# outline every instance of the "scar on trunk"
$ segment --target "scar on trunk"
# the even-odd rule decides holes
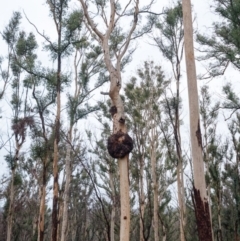
[[[114,158],[122,158],[131,152],[133,148],[133,141],[131,137],[127,134],[122,132],[123,131],[119,131],[115,134],[111,135],[108,139],[107,146],[109,154]]]
[[[198,119],[198,128],[196,132],[196,136],[198,141],[198,145],[202,148],[202,139],[200,126],[200,122]]]
[[[193,187],[193,191],[192,196],[195,212],[196,219],[197,223],[198,234],[199,236],[199,240],[210,241],[212,241],[212,234],[209,209],[209,204],[207,200],[205,200],[203,201],[200,194],[200,191]]]

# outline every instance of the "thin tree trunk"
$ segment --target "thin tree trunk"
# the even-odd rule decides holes
[[[61,192],[59,192],[59,197],[58,212],[58,228],[57,237],[57,241],[60,241],[61,239],[61,229],[62,225],[63,213],[63,193]],[[63,190],[63,186],[65,183],[65,178],[64,176],[63,181],[61,186],[61,190]]]
[[[221,198],[220,195],[222,194],[219,194],[218,199],[218,203],[217,207],[218,211],[218,235],[217,233],[218,239],[219,241],[223,241],[222,233],[221,218],[221,201],[220,203]]]
[[[55,27],[57,27],[58,35],[58,48],[57,69],[57,81],[56,85],[57,99],[57,105],[55,121],[55,127],[54,146],[53,167],[53,194],[52,215],[52,241],[57,241],[58,239],[58,231],[59,221],[58,216],[59,202],[58,197],[59,193],[58,174],[58,166],[59,152],[58,147],[60,139],[60,124],[61,102],[61,57],[62,59],[61,50],[61,25],[57,26]],[[60,21],[62,21],[62,14],[60,17]],[[61,11],[63,11],[62,9],[61,7]]]
[[[140,185],[139,191],[140,193],[139,197],[140,209],[140,241],[145,241],[144,234],[144,217],[145,205],[145,201],[144,186],[143,179],[144,165],[144,161],[142,157],[141,156],[140,165],[140,181],[139,179]]]
[[[54,147],[53,168],[53,194],[52,215],[52,241],[57,241],[58,227],[58,210],[59,202],[58,197],[59,193],[58,174],[58,155],[59,150],[58,149],[58,145],[60,137],[60,110],[61,106],[60,95],[60,84],[61,64],[61,60],[59,56],[58,72],[57,76],[57,107],[55,123],[55,132]]]
[[[152,174],[153,192],[153,206],[154,204],[153,211],[153,219],[154,237],[154,241],[159,241],[159,225],[158,210],[159,206],[158,201],[158,184],[156,172],[156,150],[154,140],[151,145],[151,164]],[[155,136],[154,134],[152,138],[156,137]],[[152,130],[153,132],[153,129]]]
[[[62,47],[62,24],[64,9],[64,1],[60,1],[59,4],[55,2],[47,1],[49,6],[52,13],[57,32],[57,50],[56,52],[57,56],[56,87],[56,112],[54,128],[54,142],[53,165],[53,189],[52,212],[52,228],[51,241],[57,241],[59,232],[58,230],[59,226],[59,193],[58,174],[59,150],[60,133],[61,103],[61,91],[62,59],[63,50]]]
[[[185,216],[184,209],[184,202],[183,198],[184,192],[182,192],[183,188],[181,187],[183,187],[181,175],[182,173],[182,163],[179,162],[177,168],[177,177],[178,199],[179,206],[180,220],[180,239],[181,241],[185,241],[184,229],[185,225],[185,221],[184,216]]]
[[[183,165],[182,148],[181,144],[180,123],[179,111],[180,99],[180,60],[177,65],[177,71],[176,69],[177,75],[176,83],[177,91],[177,105],[175,111],[175,123],[174,127],[176,147],[178,159],[177,172],[177,179],[178,193],[178,197],[180,216],[180,239],[181,241],[185,241],[185,232],[184,234],[186,221],[185,220],[185,212],[186,208],[185,203],[184,180],[183,169]]]
[[[111,172],[111,169],[109,175],[109,176],[111,192],[112,194],[112,204],[111,215],[110,232],[110,241],[114,241],[115,239],[115,231],[114,233],[115,228],[115,224],[116,208],[116,197],[114,185],[113,180],[113,176]]]
[[[52,241],[57,241],[58,223],[58,189],[59,191],[58,184],[58,145],[56,139],[54,142],[54,151],[53,170],[53,192],[52,217]]]
[[[204,139],[206,147],[205,146],[206,151],[205,149],[206,159],[206,173],[209,174],[209,160],[210,162],[208,150],[207,133],[207,127],[206,120],[203,121],[204,135]],[[211,201],[210,193],[211,189],[210,191],[211,187],[210,189],[210,182],[207,186],[208,199],[209,207],[209,212],[211,224],[212,236],[212,240],[214,240],[214,235],[212,221],[212,216],[211,203],[210,205]]]
[[[191,4],[190,0],[182,0],[183,13],[184,33],[185,53],[186,67],[187,71],[188,87],[189,102],[190,122],[190,133],[192,158],[193,164],[194,188],[194,193],[195,211],[197,223],[199,240],[202,241],[212,241],[211,223],[210,219],[208,199],[206,191],[206,186],[204,169],[204,165],[202,153],[202,140],[200,128],[199,111],[198,94],[196,76],[195,60],[194,56],[193,39],[192,17],[191,12]]]
[[[73,214],[71,225],[71,236],[72,240],[76,240],[77,228],[77,214],[75,211]],[[77,205],[75,199],[73,202],[73,206],[76,206]],[[86,222],[88,221],[86,220],[85,220]]]
[[[45,208],[46,190],[46,168],[47,158],[45,158],[43,165],[42,182],[42,186],[40,192],[40,206],[38,222],[38,241],[43,241],[44,239],[44,233],[45,215]]]
[[[166,241],[167,236],[166,233],[166,229],[164,225],[162,225],[163,229],[163,234],[162,241]]]
[[[67,236],[68,216],[68,210],[69,196],[71,177],[71,162],[70,164],[71,158],[71,149],[72,133],[72,128],[70,128],[68,138],[67,151],[65,165],[66,174],[66,178],[63,197],[63,209],[62,222],[61,237],[61,241],[65,241]]]
[[[14,183],[16,171],[17,166],[17,162],[19,159],[19,153],[24,139],[21,140],[21,143],[19,143],[18,136],[19,135],[15,134],[16,152],[15,150],[14,163],[12,169],[11,183],[10,190],[9,207],[8,211],[7,224],[7,240],[5,241],[11,241],[12,231],[13,218],[14,210],[14,202],[15,192]]]
[[[14,166],[12,170],[11,183],[10,189],[9,204],[8,214],[7,221],[7,240],[5,241],[11,241],[12,230],[13,214],[14,196],[15,192],[14,185],[15,171],[16,167]]]
[[[120,235],[120,241],[127,241],[129,240],[130,230],[130,212],[129,193],[129,177],[128,172],[129,174],[128,165],[128,155],[127,157],[127,161],[126,158],[120,159],[118,159],[119,170],[120,178],[120,187],[121,207],[121,215],[120,220],[121,218]]]

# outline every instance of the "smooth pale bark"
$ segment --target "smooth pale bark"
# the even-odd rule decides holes
[[[183,0],[182,3],[183,9],[184,31],[185,52],[185,56],[186,64],[188,85],[189,105],[190,125],[191,149],[193,161],[194,182],[195,188],[199,190],[202,200],[206,199],[207,201],[206,185],[204,173],[204,165],[202,153],[202,148],[200,127],[199,114],[198,87],[197,89],[196,71],[193,42],[192,16],[191,18],[191,5],[190,0]]]
[[[69,195],[70,189],[71,175],[72,171],[71,173],[71,148],[72,134],[72,130],[70,127],[68,138],[67,150],[65,162],[65,167],[66,177],[64,190],[63,199],[63,209],[62,222],[61,237],[61,241],[65,241],[67,236],[68,218],[68,213]]]
[[[127,155],[123,158],[118,159],[119,172],[120,178],[120,198],[121,206],[120,211],[121,209],[120,224],[120,241],[127,241],[129,240],[130,230],[130,212],[129,189],[129,176],[128,163],[129,155]],[[121,131],[125,133],[127,132],[126,127],[126,125],[119,122],[120,118],[124,118],[124,109],[122,101],[120,97],[119,92],[120,89],[118,85],[119,78],[115,78],[118,74],[117,73],[113,68],[111,72],[113,76],[113,82],[111,78],[110,95],[112,101],[112,105],[117,107],[118,112],[113,116],[113,133],[115,134],[119,131]]]
[[[129,192],[129,179],[128,172],[129,174],[128,166],[125,162],[127,161],[128,163],[128,160],[122,159],[118,159],[119,170],[120,178],[120,185],[121,205],[121,217],[120,225],[121,223],[120,230],[120,241],[127,241],[129,240],[130,232],[130,211]]]
[[[127,130],[125,122],[124,108],[122,100],[120,96],[120,91],[122,83],[121,76],[121,63],[122,59],[128,48],[133,33],[136,27],[138,18],[137,17],[139,10],[139,0],[135,0],[135,5],[134,20],[128,33],[126,36],[125,42],[119,51],[115,53],[115,61],[111,59],[109,44],[109,39],[118,21],[121,16],[116,14],[116,3],[114,0],[110,0],[110,4],[109,19],[106,21],[104,21],[106,25],[106,30],[103,34],[97,27],[97,24],[94,23],[89,14],[89,11],[85,1],[83,0],[79,0],[83,9],[84,15],[86,19],[86,23],[88,27],[91,31],[95,33],[97,39],[101,45],[103,50],[104,56],[104,61],[110,77],[110,86],[109,95],[111,99],[112,106],[116,107],[117,112],[112,116],[113,122],[113,134],[120,132],[127,133]],[[121,205],[120,228],[120,241],[128,241],[130,234],[130,211],[129,188],[129,179],[128,162],[129,156],[127,153],[123,158],[119,158],[118,162],[120,178],[120,201]],[[108,15],[105,12],[104,15]],[[124,12],[128,6],[126,7]]]
[[[190,132],[191,148],[193,168],[194,184],[194,190],[195,212],[197,221],[199,240],[202,241],[212,241],[211,226],[209,211],[208,197],[207,197],[205,177],[204,169],[204,165],[202,153],[202,140],[200,127],[199,112],[198,92],[196,76],[196,71],[194,54],[193,39],[192,15],[191,12],[191,4],[190,0],[182,0],[183,15],[184,31],[185,55],[187,73],[188,87],[189,104],[190,126]]]

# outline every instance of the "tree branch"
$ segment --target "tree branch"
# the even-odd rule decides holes
[[[103,40],[103,36],[104,37],[102,33],[100,32],[96,26],[96,25],[91,18],[88,12],[86,3],[82,0],[79,0],[82,6],[84,13],[85,19],[86,17],[87,22],[96,35],[102,40]]]
[[[24,11],[24,14],[27,20],[35,29],[38,34],[42,37],[50,44],[54,51],[58,51],[57,50],[52,43],[48,38],[48,36],[47,38],[44,34],[40,33],[38,29],[35,24],[34,24],[30,21]]]

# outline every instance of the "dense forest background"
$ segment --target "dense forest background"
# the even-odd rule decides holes
[[[0,241],[42,241],[46,240],[59,241],[115,241],[159,241],[193,241],[197,240],[240,241],[240,103],[239,94],[240,90],[238,76],[240,68],[240,0],[216,0],[208,1],[215,20],[206,28],[199,28],[197,8],[193,12],[194,48],[197,70],[199,116],[198,129],[193,133],[199,144],[205,177],[201,179],[200,172],[193,159],[193,150],[190,138],[190,120],[193,112],[189,111],[188,97],[193,93],[187,91],[187,70],[185,64],[186,37],[183,2],[173,1],[158,9],[153,1],[119,1],[48,0],[43,2],[49,18],[49,31],[42,30],[24,11],[14,11],[0,32],[1,36],[0,71],[0,145],[1,170],[0,183]],[[200,180],[206,193],[201,205],[197,198],[198,185],[196,180]],[[202,231],[206,231],[209,217],[209,237],[203,240]],[[136,60],[140,55],[146,58],[140,64]],[[154,59],[150,59],[151,53],[146,53],[146,49],[153,51]],[[129,229],[129,237],[124,236],[123,231]],[[129,208],[130,218],[125,212]],[[26,24],[33,30],[27,31]]]

